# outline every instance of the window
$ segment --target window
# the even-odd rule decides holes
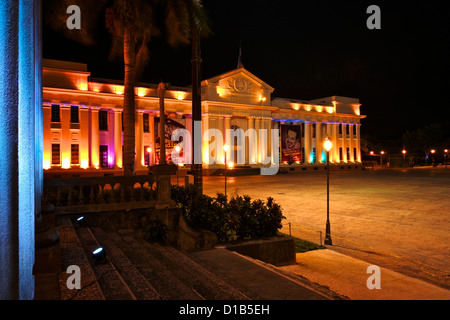
[[[353,148],[354,158],[356,162],[357,159],[357,149],[355,148]]]
[[[51,108],[51,122],[60,122],[60,106],[58,105],[52,105]]]
[[[316,148],[314,147],[312,152],[311,155],[311,163],[316,163]]]
[[[148,113],[144,113],[143,116],[143,132],[147,133],[150,132],[149,127],[149,115]]]
[[[343,132],[342,127],[344,125],[340,124],[339,124],[339,134],[342,134],[342,130]]]
[[[312,123],[312,138],[315,138],[316,136],[316,125],[318,125],[314,123],[313,125]]]
[[[355,131],[357,131],[356,128],[357,125],[353,125],[353,133],[356,137],[357,132]]]
[[[100,154],[99,153],[100,158],[100,167],[103,168],[108,168],[108,146],[106,145],[100,145],[100,150],[99,148]]]
[[[79,144],[71,144],[71,164],[74,165],[78,165],[79,163]]]
[[[305,134],[305,123],[301,123],[301,137],[304,138]]]
[[[347,160],[350,160],[350,148],[346,148],[347,158]]]
[[[73,123],[79,123],[79,107],[77,106],[71,106],[71,117],[70,122]]]
[[[341,162],[343,159],[343,149],[342,148],[343,147],[339,148],[339,158]]]
[[[102,131],[108,131],[108,112],[103,110],[101,111],[99,111],[99,130]]]
[[[60,163],[60,144],[52,144],[52,165],[59,165]]]
[[[349,135],[350,134],[349,129],[350,131],[350,125],[346,125],[346,134]]]

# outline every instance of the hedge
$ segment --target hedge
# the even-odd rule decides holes
[[[284,218],[280,205],[276,204],[273,198],[267,198],[267,202],[258,199],[253,201],[248,195],[238,196],[234,196],[230,199],[220,192],[214,197],[202,194],[198,194],[193,184],[186,186],[182,186],[172,185],[172,198],[178,205],[183,210],[183,214],[188,224],[195,229],[202,229],[214,232],[217,236],[219,242],[229,242],[235,240],[257,239],[270,237],[276,235],[278,230],[282,227],[281,222]]]

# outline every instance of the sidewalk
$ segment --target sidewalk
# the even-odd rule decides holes
[[[445,289],[411,277],[381,267],[380,277],[381,289],[367,289],[367,280],[373,273],[367,273],[367,268],[372,264],[326,249],[297,254],[297,265],[280,267],[281,270],[302,276],[313,282],[327,287],[332,291],[347,297],[352,300],[450,300],[450,291]]]

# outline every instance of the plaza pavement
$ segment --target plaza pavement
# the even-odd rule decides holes
[[[321,250],[297,254],[297,265],[286,267],[289,271],[305,277],[351,299],[450,299],[450,288],[448,264],[450,260],[449,239],[448,233],[450,224],[449,215],[450,169],[429,167],[406,169],[368,169],[360,171],[330,172],[330,216],[333,245]],[[289,233],[289,223],[291,235],[316,243],[320,242],[320,231],[324,232],[326,217],[326,176],[324,172],[304,172],[269,176],[232,177],[228,179],[228,194],[247,194],[254,198],[264,199],[270,196],[282,206],[284,216],[282,232]],[[381,289],[368,290],[366,283],[369,275],[366,268],[374,264],[381,268]],[[204,177],[204,192],[211,195],[223,191],[223,177]]]

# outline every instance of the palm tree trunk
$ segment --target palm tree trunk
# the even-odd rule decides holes
[[[200,43],[200,39],[197,28],[193,23],[191,28],[192,34],[192,61],[191,59],[192,67],[192,114],[193,124],[197,121],[202,121],[201,114],[202,114],[201,105],[201,85],[200,68],[201,64]],[[199,194],[203,194],[203,178],[202,163],[196,164],[195,159],[202,159],[202,144],[195,146],[195,142],[194,129],[192,142],[193,144],[192,151],[192,169],[194,176],[194,185]],[[200,153],[200,157],[195,157],[195,153]]]
[[[124,140],[123,167],[125,176],[134,176],[135,174],[136,163],[135,136],[135,123],[136,119],[135,112],[135,63],[136,57],[135,48],[135,44],[132,38],[130,30],[127,27],[124,32],[124,62],[125,66],[124,83],[124,103],[123,107],[124,127]]]

